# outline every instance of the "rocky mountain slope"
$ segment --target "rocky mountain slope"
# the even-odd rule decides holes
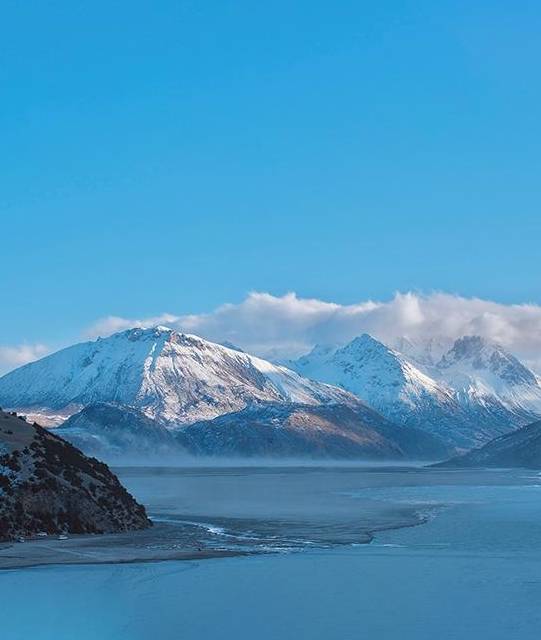
[[[149,329],[130,329],[107,338],[75,345],[17,369],[0,378],[0,402],[5,406],[28,409],[33,407],[58,412],[68,407],[80,408],[97,402],[108,402],[137,408],[149,417],[175,425],[187,424],[239,410],[254,402],[295,402],[312,405],[334,403],[355,404],[359,401],[344,391],[328,385],[308,380],[287,368],[191,335],[185,335],[164,327]]]
[[[495,467],[504,468],[519,467],[541,469],[541,420],[499,437],[480,448],[471,451],[461,456],[455,457],[438,465],[442,467]]]
[[[93,533],[114,532],[144,528],[151,525],[144,510],[124,488],[105,464],[86,456],[69,443],[37,425],[29,423],[17,416],[0,411],[0,539],[11,539],[43,532],[52,533]]]

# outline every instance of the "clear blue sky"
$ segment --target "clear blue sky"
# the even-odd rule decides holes
[[[71,337],[98,317],[110,314],[138,317],[166,312],[202,312],[226,301],[239,302],[250,289],[282,294],[286,291],[346,303],[370,298],[387,299],[397,290],[442,290],[512,302],[541,302],[540,253],[541,84],[539,80],[541,8],[538,2],[434,0],[388,1],[175,1],[146,2],[4,1],[0,29],[0,134],[1,297],[0,344]]]

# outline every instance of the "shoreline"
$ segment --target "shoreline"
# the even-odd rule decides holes
[[[251,517],[225,516],[220,513],[206,516],[185,514],[167,520],[155,515],[151,528],[118,533],[96,534],[75,534],[61,540],[54,535],[29,539],[22,543],[12,541],[0,543],[0,572],[55,565],[113,565],[175,561],[192,561],[280,553],[294,553],[308,549],[321,549],[354,545],[370,545],[382,532],[421,526],[430,521],[434,514],[424,512],[412,505],[406,507],[402,504],[389,501],[385,510],[365,511],[366,505],[352,503],[343,514],[339,509],[331,519],[321,518],[319,512],[315,520],[312,513],[306,514],[304,524],[291,516],[283,520],[271,511]],[[357,512],[362,515],[358,522],[349,521],[349,514]],[[308,533],[304,535],[297,530],[299,526],[307,526]],[[329,536],[329,528],[336,527],[335,535]]]
[[[183,541],[177,527],[168,527],[163,525],[156,525],[149,529],[122,533],[91,535],[74,535],[65,540],[42,538],[33,538],[22,543],[12,542],[0,543],[0,572],[27,569],[48,566],[114,565],[155,563],[173,561],[191,561],[273,554],[280,553],[279,549],[274,550],[267,548],[249,550],[228,548],[199,548],[185,533]],[[432,519],[428,516],[420,516],[416,522],[399,521],[359,532],[359,541],[352,543],[344,543],[336,542],[332,547],[346,547],[352,545],[370,545],[379,533],[424,525]],[[171,544],[166,534],[173,528],[177,534],[173,547],[160,548],[160,544]],[[297,553],[309,547],[300,547],[296,549],[292,549],[287,553]],[[317,549],[319,545],[312,545],[309,549]],[[19,548],[21,553],[14,554]],[[327,548],[322,544],[320,548]]]
[[[90,565],[147,563],[174,560],[202,560],[251,554],[245,551],[229,549],[198,548],[187,541],[182,546],[182,539],[177,538],[175,544],[167,547],[167,537],[163,535],[167,528],[161,527],[154,527],[147,530],[95,535],[74,535],[65,540],[41,538],[27,540],[23,543],[13,542],[0,543],[0,572],[44,566],[63,565]]]

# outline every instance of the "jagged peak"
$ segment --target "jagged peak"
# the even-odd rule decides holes
[[[400,366],[404,365],[406,362],[400,353],[391,348],[367,333],[363,333],[341,348],[336,351],[337,358],[353,358],[360,361],[367,359],[377,359],[386,362],[392,362]]]
[[[519,364],[521,363],[500,344],[478,335],[465,335],[455,340],[448,351],[442,358],[442,363],[451,360],[457,361],[458,360],[473,359],[484,353],[489,356],[493,353],[498,353],[507,358],[515,361]]]
[[[514,384],[524,383],[529,384],[537,384],[537,378],[534,373],[503,347],[499,344],[477,335],[468,335],[457,339],[451,348],[442,358],[437,366],[441,369],[447,369],[467,362],[476,371],[487,370],[507,382]]]
[[[478,335],[465,335],[455,340],[451,350],[458,355],[467,356],[477,353],[487,347],[499,350],[502,349],[498,344],[490,341]]]
[[[364,333],[356,337],[339,350],[343,352],[347,351],[352,352],[369,349],[375,349],[384,352],[392,353],[394,351],[391,349],[382,342],[378,340],[368,333]]]
[[[157,326],[145,327],[134,327],[120,331],[111,335],[110,338],[118,339],[127,338],[131,340],[146,339],[155,339],[164,336],[169,337],[175,335],[180,335],[179,332],[172,328],[162,325],[155,325]],[[109,338],[102,338],[102,340],[106,340]]]

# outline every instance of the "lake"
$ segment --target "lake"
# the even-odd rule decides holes
[[[198,533],[196,544],[206,548],[227,549],[255,555],[196,561],[40,567],[0,572],[0,609],[2,613],[2,638],[9,640],[50,640],[229,639],[368,639],[397,640],[451,639],[524,640],[540,637],[541,622],[541,476],[530,471],[445,471],[414,468],[328,466],[310,467],[137,468],[117,469],[122,481],[143,502],[158,525],[173,531],[189,528]]]

